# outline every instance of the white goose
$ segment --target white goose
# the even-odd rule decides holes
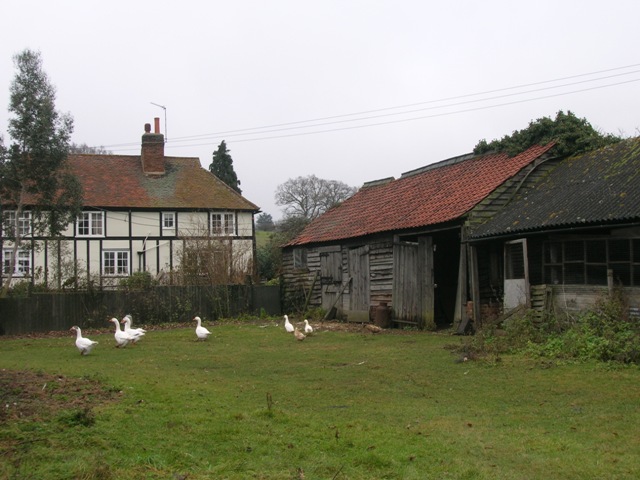
[[[146,330],[141,328],[131,328],[132,320],[131,315],[127,314],[121,321],[122,324],[124,324],[124,331],[130,334],[133,338],[133,344],[137,343],[146,333]]]
[[[294,332],[294,328],[292,324],[291,324],[287,315],[285,313],[284,317],[285,321],[284,325],[287,333],[292,333]]]
[[[83,337],[81,331],[80,327],[76,326],[73,326],[69,329],[76,332],[76,339],[75,344],[79,351],[81,355],[87,355],[90,353],[94,346],[98,344],[98,341],[93,341],[88,338]]]
[[[309,323],[307,319],[304,320],[305,325],[304,329],[304,333],[308,335],[313,333],[313,328]]]
[[[116,345],[118,348],[126,346],[129,342],[133,341],[133,336],[128,333],[120,329],[120,323],[116,317],[110,319],[110,321],[114,323],[116,328],[115,327],[115,332],[114,337],[116,341]]]
[[[195,330],[196,336],[197,334],[198,339],[202,340],[206,340],[211,333],[209,330],[201,325],[201,318],[198,316],[196,316],[192,319],[197,322],[197,326]]]

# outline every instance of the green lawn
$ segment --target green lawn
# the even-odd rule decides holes
[[[196,342],[193,327],[150,331],[138,346],[116,349],[112,334],[86,335],[100,343],[90,355],[82,358],[74,347],[74,337],[0,340],[0,369],[57,375],[35,385],[36,391],[69,404],[48,414],[15,419],[10,388],[3,387],[0,420],[0,478],[77,479],[431,479],[636,479],[640,468],[640,373],[638,368],[586,364],[555,364],[517,357],[503,357],[499,363],[476,361],[458,363],[446,346],[459,343],[459,338],[443,334],[338,332],[320,328],[316,334],[299,343],[272,320],[264,323],[206,325],[214,334],[205,342]],[[90,402],[94,391],[81,388],[98,380],[114,398],[98,402],[89,410],[78,401]],[[73,388],[62,389],[59,384],[72,379],[81,379]]]

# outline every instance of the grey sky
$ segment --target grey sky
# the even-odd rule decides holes
[[[206,169],[219,142],[226,140],[245,197],[278,219],[282,215],[273,198],[276,187],[290,178],[312,174],[356,186],[471,151],[478,140],[500,138],[538,118],[570,110],[604,132],[634,136],[640,134],[640,31],[637,27],[640,5],[636,0],[514,1],[321,0],[223,1],[60,1],[4,0],[2,7],[3,26],[0,55],[0,131],[8,144],[6,132],[9,85],[15,73],[12,56],[26,48],[41,51],[45,70],[57,90],[57,108],[72,115],[75,121],[74,142],[106,147],[115,153],[137,154],[144,125],[158,116],[168,137],[167,155],[199,157]],[[167,124],[165,128],[164,111],[150,102],[167,106]]]

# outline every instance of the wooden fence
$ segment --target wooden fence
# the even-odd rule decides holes
[[[109,328],[108,319],[114,317],[121,318],[127,314],[132,314],[135,325],[168,323],[190,321],[196,314],[207,320],[260,314],[281,315],[280,290],[277,286],[233,285],[232,286],[192,287],[162,286],[143,290],[127,291],[100,290],[75,293],[35,293],[27,297],[13,297],[0,299],[0,335],[12,335],[65,330],[74,325],[87,328]]]

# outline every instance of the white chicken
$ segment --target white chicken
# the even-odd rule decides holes
[[[93,341],[88,338],[83,337],[80,327],[76,326],[73,326],[69,329],[76,332],[76,339],[75,344],[79,351],[81,355],[88,355],[94,347],[99,342]]]
[[[110,319],[111,322],[115,324],[115,332],[114,337],[116,341],[116,345],[118,348],[125,347],[128,343],[133,341],[133,336],[128,333],[120,329],[120,323],[116,317]]]
[[[284,324],[286,332],[289,333],[293,333],[294,331],[294,327],[290,322],[287,314],[284,315],[285,322]]]
[[[197,326],[195,330],[195,332],[199,340],[206,340],[211,333],[209,330],[201,325],[201,318],[198,316],[196,316],[192,319],[197,322]]]
[[[132,320],[132,316],[128,314],[120,321],[124,326],[124,331],[132,336],[133,338],[132,342],[135,344],[146,334],[146,330],[141,328],[131,328]]]
[[[307,319],[304,320],[305,325],[304,329],[304,333],[308,335],[312,334],[314,330],[313,329],[313,328],[309,323]]]

